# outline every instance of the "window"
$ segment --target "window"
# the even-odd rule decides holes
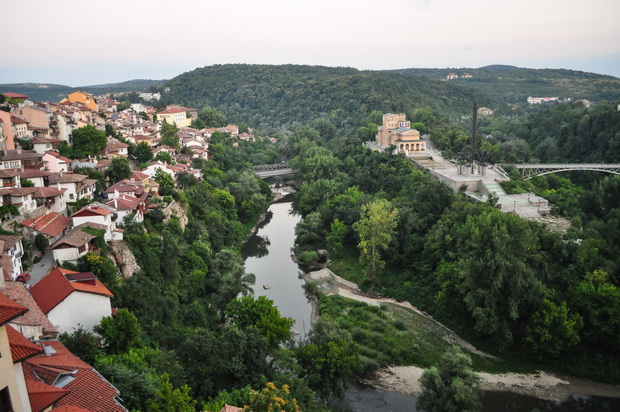
[[[74,194],[70,194],[69,196],[72,201],[74,198]]]
[[[0,392],[0,412],[10,412],[14,411],[12,404],[8,387],[4,387]]]

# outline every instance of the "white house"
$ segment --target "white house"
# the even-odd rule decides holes
[[[0,235],[0,244],[3,255],[10,257],[12,268],[11,276],[13,280],[14,279],[23,272],[22,261],[21,259],[24,253],[23,244],[22,246],[21,236]]]
[[[81,174],[58,172],[60,173],[52,173],[49,179],[50,186],[56,186],[58,190],[67,189],[63,194],[63,200],[67,203],[71,203],[84,198],[91,199],[96,189],[96,179],[88,179],[88,176]]]
[[[83,256],[89,251],[92,240],[96,238],[96,236],[82,231],[82,227],[76,227],[70,231],[51,246],[53,253],[54,260],[61,264],[67,261],[73,263],[77,263],[78,259]],[[105,231],[105,226],[99,225],[89,224],[89,226],[104,229]]]
[[[89,224],[98,224],[105,228],[105,241],[116,240],[122,240],[123,237],[122,232],[118,231],[116,227],[116,220],[119,219],[115,209],[101,203],[96,202],[86,206],[73,214],[71,218],[75,227],[88,223]]]
[[[102,318],[111,316],[112,312],[110,299],[114,296],[96,277],[92,272],[81,273],[61,268],[56,268],[30,289],[32,295],[39,306],[59,332],[71,332],[80,325],[90,332],[95,325],[99,324]]]

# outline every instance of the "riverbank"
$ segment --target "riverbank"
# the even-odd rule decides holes
[[[484,391],[508,391],[520,394],[534,396],[544,400],[563,401],[575,394],[610,397],[620,397],[620,386],[604,384],[571,377],[563,377],[541,371],[536,374],[525,374],[507,373],[499,374],[479,373]],[[307,273],[303,277],[306,282],[314,284],[317,289],[327,295],[336,294],[372,305],[378,306],[383,304],[394,305],[407,309],[432,321],[441,331],[445,340],[453,344],[457,344],[472,353],[487,357],[493,357],[459,338],[454,332],[407,302],[398,302],[392,299],[372,296],[363,293],[357,285],[339,277],[328,269]],[[374,378],[363,383],[376,388],[411,395],[419,395],[421,388],[419,382],[423,369],[415,366],[398,366],[385,368],[377,372]],[[316,304],[313,300],[312,320],[317,317]]]

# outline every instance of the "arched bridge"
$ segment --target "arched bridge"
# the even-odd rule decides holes
[[[282,162],[278,163],[270,164],[254,166],[254,170],[257,175],[263,179],[275,176],[292,174],[296,172],[291,168],[290,168],[286,162]]]
[[[540,176],[553,173],[571,171],[596,171],[610,173],[620,175],[620,164],[584,164],[574,163],[572,164],[569,163],[565,164],[515,164],[514,166],[518,169],[521,176],[525,181],[536,176]]]

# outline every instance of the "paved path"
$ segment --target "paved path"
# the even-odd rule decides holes
[[[53,256],[53,252],[47,249],[42,259],[37,263],[33,265],[29,271],[31,277],[28,283],[32,286],[39,282],[43,277],[47,274],[54,263]]]

